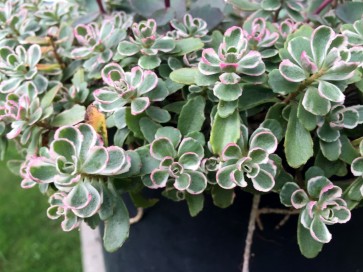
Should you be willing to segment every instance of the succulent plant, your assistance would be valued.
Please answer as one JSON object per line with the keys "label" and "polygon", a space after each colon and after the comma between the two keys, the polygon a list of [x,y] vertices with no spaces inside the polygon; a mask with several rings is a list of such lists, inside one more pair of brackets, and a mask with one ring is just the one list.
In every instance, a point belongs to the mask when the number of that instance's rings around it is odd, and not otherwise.
{"label": "succulent plant", "polygon": [[141,53],[143,56],[139,58],[138,65],[145,69],[153,69],[159,66],[161,62],[161,58],[157,55],[159,51],[164,52],[169,52],[173,50],[175,46],[175,43],[173,39],[169,37],[157,34],[157,25],[155,19],[151,19],[138,23],[134,23],[132,26],[133,37],[130,37],[130,41],[122,41],[119,45],[117,49],[119,54],[123,56],[133,56],[139,53]]}
{"label": "succulent plant", "polygon": [[18,45],[15,50],[9,47],[2,47],[0,50],[0,72],[4,74],[6,77],[0,84],[0,93],[8,93],[13,92],[25,81],[32,80],[35,85],[40,93],[44,92],[47,86],[48,80],[42,75],[38,73],[37,65],[41,58],[41,49],[39,45],[31,45],[27,51],[23,46]]}
{"label": "succulent plant", "polygon": [[183,22],[179,22],[179,21],[174,19],[170,23],[175,30],[176,32],[176,38],[183,37],[181,38],[186,38],[191,37],[200,38],[205,42],[210,41],[210,39],[207,35],[208,31],[207,24],[203,19],[199,18],[194,18],[189,14],[185,14],[183,18]]}
{"label": "succulent plant", "polygon": [[158,77],[154,72],[137,67],[132,68],[130,72],[125,73],[121,67],[115,63],[107,64],[102,71],[102,75],[103,81],[107,84],[106,88],[99,89],[94,92],[94,95],[96,103],[102,111],[107,112],[123,111],[129,104],[131,109],[131,114],[136,115],[143,113],[150,105],[151,101],[160,101],[168,94],[157,89],[158,81]]}
{"label": "succulent plant", "polygon": [[102,192],[86,178],[85,179],[72,188],[70,192],[67,193],[62,191],[54,193],[49,199],[50,206],[47,211],[48,218],[55,220],[63,216],[64,218],[61,224],[63,231],[70,231],[78,227],[82,221],[83,218],[87,218],[91,217],[97,213],[101,207],[103,201]]}
{"label": "succulent plant", "polygon": [[54,3],[50,3],[47,1],[42,0],[39,5],[37,11],[33,14],[40,19],[40,25],[45,26],[52,26],[60,24],[63,21],[72,20],[72,17],[77,15],[78,11],[77,4],[69,1],[59,0],[54,1]]}
{"label": "succulent plant", "polygon": [[233,101],[239,98],[242,93],[242,86],[239,84],[241,80],[240,75],[255,76],[261,76],[265,71],[265,66],[258,51],[248,50],[248,40],[244,37],[242,28],[236,27],[231,27],[224,33],[223,42],[219,45],[218,53],[212,48],[203,49],[201,61],[200,60],[198,67],[200,72],[205,75],[219,75],[219,81],[214,86],[213,91],[215,96],[224,101]]}
{"label": "succulent plant", "polygon": [[[326,115],[331,109],[333,103],[344,103],[345,96],[339,86],[340,82],[347,81],[353,77],[356,69],[359,65],[359,62],[349,60],[351,55],[345,53],[347,49],[345,40],[343,36],[335,34],[331,28],[324,26],[320,26],[313,32],[310,40],[304,37],[297,37],[290,40],[287,44],[287,48],[283,54],[284,58],[279,67],[279,72],[285,80],[292,83],[290,86],[292,91],[296,90],[296,83],[300,83],[300,89],[305,92],[302,100],[302,104],[307,111],[315,115],[322,116]],[[284,88],[283,92],[289,92],[289,89]],[[276,85],[276,91],[278,92],[279,85]]]}
{"label": "succulent plant", "polygon": [[135,207],[147,208],[156,203],[142,195],[145,188],[160,189],[163,196],[176,201],[186,201],[192,217],[203,209],[204,197],[210,195],[215,205],[222,208],[232,205],[238,189],[254,195],[253,211],[259,215],[257,204],[263,192],[280,193],[282,203],[297,210],[284,210],[285,214],[300,212],[297,238],[302,254],[307,257],[315,257],[331,237],[325,225],[346,222],[350,216],[350,210],[360,207],[363,199],[362,101],[363,81],[363,43],[362,20],[358,11],[363,9],[363,3],[355,1],[230,0],[211,4],[206,1],[192,1],[187,6],[181,1],[147,1],[25,0],[10,0],[0,2],[0,158],[14,145],[21,159],[7,163],[10,169],[22,177],[21,188],[36,187],[50,198],[49,218],[63,218],[62,227],[67,231],[77,228],[82,221],[93,227],[105,220],[104,244],[107,251],[113,251],[122,246],[129,232],[129,216],[120,193],[130,194]]}
{"label": "succulent plant", "polygon": [[272,32],[268,29],[266,24],[266,20],[262,18],[256,18],[252,23],[251,27],[251,31],[244,31],[244,32],[249,44],[249,47],[253,50],[255,50],[261,53],[262,58],[269,58],[274,56],[279,52],[273,47],[280,35],[276,32]]}
{"label": "succulent plant", "polygon": [[328,115],[323,118],[318,124],[317,134],[320,140],[320,147],[323,154],[328,160],[333,161],[338,159],[341,154],[341,150],[342,146],[340,138],[341,134],[340,131],[343,129],[353,129],[363,122],[362,117],[360,113],[360,106],[346,107],[343,105],[334,105]]}
{"label": "succulent plant", "polygon": [[29,153],[34,153],[37,149],[40,143],[41,138],[41,134],[44,129],[42,126],[42,121],[50,117],[53,113],[53,108],[49,105],[42,103],[38,96],[38,92],[36,86],[31,82],[27,82],[18,88],[18,94],[14,93],[8,94],[5,102],[0,104],[0,120],[11,126],[11,130],[6,135],[8,139],[13,139],[19,136],[21,145],[25,145],[29,144]]}
{"label": "succulent plant", "polygon": [[81,124],[77,126],[61,127],[55,132],[54,139],[49,149],[42,150],[42,156],[38,157],[31,157],[28,161],[26,171],[28,178],[38,183],[52,183],[61,191],[68,191],[81,180],[88,177],[110,176],[125,173],[130,169],[130,159],[123,149],[116,146],[104,147],[102,140],[91,126],[86,124]]}
{"label": "succulent plant", "polygon": [[342,198],[342,189],[334,184],[324,176],[311,177],[307,182],[307,191],[300,188],[296,183],[290,182],[285,184],[280,193],[281,202],[286,206],[301,210],[301,215],[300,219],[303,226],[310,231],[311,236],[317,241],[321,243],[327,243],[331,240],[332,236],[326,225],[332,225],[338,223],[345,223],[350,220],[351,213],[347,206],[346,202]]}
{"label": "succulent plant", "polygon": [[166,127],[156,130],[155,140],[150,145],[150,153],[153,158],[160,162],[159,167],[152,171],[150,175],[144,176],[144,184],[149,187],[156,188],[164,188],[170,179],[173,183],[175,188],[179,191],[186,191],[192,194],[199,194],[203,192],[207,185],[207,179],[203,173],[199,170],[201,162],[204,156],[204,151],[202,145],[195,139],[188,137],[181,140],[182,137],[180,132],[176,129],[171,127]]}
{"label": "succulent plant", "polygon": [[273,133],[269,129],[260,128],[255,131],[248,141],[248,128],[242,125],[241,128],[241,138],[237,144],[232,143],[227,145],[222,152],[221,161],[223,162],[222,166],[218,171],[216,177],[217,182],[223,189],[230,189],[237,186],[244,187],[248,185],[247,181],[251,180],[253,186],[256,190],[264,192],[270,191],[274,187],[275,183],[274,177],[276,174],[276,167],[271,159],[269,159],[269,155],[275,152],[278,142]]}
{"label": "succulent plant", "polygon": [[24,41],[28,36],[34,36],[36,31],[40,30],[40,26],[34,18],[30,16],[30,12],[25,8],[21,1],[16,0],[6,1],[0,4],[0,20],[2,27],[0,31],[0,46],[13,46]]}
{"label": "succulent plant", "polygon": [[81,46],[72,50],[71,54],[72,58],[86,60],[84,63],[84,67],[89,71],[93,71],[103,64],[107,63],[112,59],[115,49],[121,40],[125,39],[127,29],[131,23],[131,17],[123,12],[121,13],[117,13],[110,17],[104,20],[100,27],[97,23],[83,24],[77,25],[74,31],[74,35],[77,41]]}
{"label": "succulent plant", "polygon": [[[352,161],[351,167],[351,171],[354,176],[363,177],[363,140],[361,140],[359,146],[359,150],[360,156],[356,158]],[[362,195],[363,197],[363,188],[362,186],[360,190]]]}
{"label": "succulent plant", "polygon": [[348,40],[348,43],[353,46],[359,46],[363,45],[363,19],[362,19],[355,22],[353,23],[355,24],[346,24],[342,26],[342,34],[346,36]]}

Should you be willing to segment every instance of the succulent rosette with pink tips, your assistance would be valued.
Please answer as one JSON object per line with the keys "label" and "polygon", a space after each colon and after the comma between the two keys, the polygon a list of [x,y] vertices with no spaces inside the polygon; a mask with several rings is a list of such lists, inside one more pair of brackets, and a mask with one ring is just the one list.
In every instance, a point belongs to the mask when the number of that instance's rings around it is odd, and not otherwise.
{"label": "succulent rosette with pink tips", "polygon": [[286,206],[301,210],[300,217],[300,222],[304,228],[308,229],[313,239],[320,243],[328,243],[333,238],[326,225],[332,225],[338,223],[345,223],[351,219],[351,212],[347,207],[347,203],[342,197],[343,192],[341,188],[335,185],[323,175],[310,178],[307,182],[307,190],[301,189],[299,187],[296,183],[289,182],[285,184],[280,193],[281,202]]}

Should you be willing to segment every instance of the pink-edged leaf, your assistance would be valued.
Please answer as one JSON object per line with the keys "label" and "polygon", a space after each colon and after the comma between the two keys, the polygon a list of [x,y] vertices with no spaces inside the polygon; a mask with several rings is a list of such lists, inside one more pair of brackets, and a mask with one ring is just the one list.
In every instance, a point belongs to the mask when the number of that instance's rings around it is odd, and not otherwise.
{"label": "pink-edged leaf", "polygon": [[245,175],[243,171],[239,171],[237,168],[236,170],[232,171],[230,175],[231,180],[238,186],[244,188],[242,187],[247,187],[248,184],[247,183],[245,179]]}
{"label": "pink-edged leaf", "polygon": [[261,55],[259,52],[255,51],[249,51],[246,55],[242,57],[238,64],[239,65],[243,68],[249,68],[247,69],[255,68],[262,62]]}
{"label": "pink-edged leaf", "polygon": [[237,144],[232,143],[228,143],[224,148],[222,152],[222,158],[225,162],[226,161],[233,159],[240,159],[242,155],[242,152],[240,148]]}
{"label": "pink-edged leaf", "polygon": [[267,192],[271,190],[274,187],[275,183],[274,178],[271,174],[266,171],[262,169],[260,169],[260,170],[256,176],[252,178],[251,178],[253,185],[254,188],[259,191],[263,192]]}
{"label": "pink-edged leaf", "polygon": [[313,220],[312,221],[310,228],[310,233],[313,238],[317,241],[323,243],[329,243],[332,238],[332,236],[325,224],[322,222],[318,216],[315,216]]}
{"label": "pink-edged leaf", "polygon": [[242,28],[235,26],[231,26],[233,27],[228,28],[224,34],[224,41],[226,44],[227,48],[230,47],[234,47],[238,48],[242,41],[246,40],[245,39],[244,37]]}
{"label": "pink-edged leaf", "polygon": [[147,97],[139,97],[131,101],[131,114],[133,115],[137,115],[143,113],[150,105],[150,99]]}
{"label": "pink-edged leaf", "polygon": [[329,48],[335,35],[334,31],[329,27],[327,26],[320,26],[313,31],[311,41],[311,48],[314,61],[319,68],[321,67],[327,54]]}
{"label": "pink-edged leaf", "polygon": [[90,147],[89,153],[88,151],[87,157],[80,170],[84,173],[89,174],[95,174],[100,173],[106,168],[109,158],[106,148],[102,146],[95,146],[91,148]]}
{"label": "pink-edged leaf", "polygon": [[50,183],[54,181],[54,177],[58,174],[58,172],[54,164],[48,162],[44,159],[39,157],[37,157],[30,160],[28,166],[27,170],[30,176],[30,178],[40,183]]}
{"label": "pink-edged leaf", "polygon": [[67,208],[76,209],[81,209],[87,206],[90,202],[92,198],[91,194],[89,193],[88,189],[83,182],[82,182],[73,187],[72,189],[67,196],[63,199],[63,203]]}
{"label": "pink-edged leaf", "polygon": [[313,74],[317,72],[318,70],[318,68],[315,63],[312,62],[306,52],[307,51],[303,51],[300,58],[300,63],[303,69],[309,73],[309,74]]}
{"label": "pink-edged leaf", "polygon": [[207,185],[207,179],[203,173],[195,171],[191,172],[188,172],[189,175],[191,179],[190,184],[187,189],[188,193],[193,194],[199,194],[203,192],[206,189]]}
{"label": "pink-edged leaf", "polygon": [[231,174],[236,168],[236,166],[234,165],[230,165],[228,166],[223,167],[217,171],[216,178],[217,182],[219,186],[225,189],[231,189],[237,186],[231,178]]}
{"label": "pink-edged leaf", "polygon": [[177,190],[182,191],[186,190],[190,185],[191,183],[191,176],[188,174],[184,173],[175,179],[174,186]]}
{"label": "pink-edged leaf", "polygon": [[308,193],[312,198],[319,199],[321,190],[326,186],[331,184],[331,181],[325,177],[323,176],[316,176],[318,177],[314,177],[308,180],[307,185],[307,191]]}
{"label": "pink-edged leaf", "polygon": [[213,48],[206,48],[208,49],[204,49],[202,53],[202,60],[206,65],[213,66],[219,66],[220,62],[219,56],[218,55]]}
{"label": "pink-edged leaf", "polygon": [[162,160],[166,157],[170,157],[174,158],[176,156],[176,152],[173,144],[170,139],[169,139],[165,137],[160,137],[156,139],[150,144],[150,153],[152,157],[158,160]]}
{"label": "pink-edged leaf", "polygon": [[309,200],[309,199],[306,193],[303,189],[299,189],[295,191],[294,191],[291,196],[291,202],[292,206],[296,209],[300,209],[304,207],[305,207]]}
{"label": "pink-edged leaf", "polygon": [[143,79],[141,83],[138,87],[138,94],[141,95],[149,92],[154,89],[157,86],[158,82],[158,78],[156,74],[154,72],[150,71],[146,70],[148,71],[144,71],[143,75]]}
{"label": "pink-edged leaf", "polygon": [[199,156],[195,153],[191,152],[187,152],[180,156],[180,157],[178,160],[178,162],[182,165],[184,169],[192,170],[196,170],[199,168],[201,160],[200,156]]}
{"label": "pink-edged leaf", "polygon": [[274,134],[270,131],[269,130],[265,130],[256,133],[251,137],[250,142],[250,148],[261,148],[265,150],[270,154],[276,151],[278,143],[277,139]]}
{"label": "pink-edged leaf", "polygon": [[338,81],[350,79],[352,76],[353,78],[354,73],[358,66],[358,63],[348,63],[344,61],[339,61],[335,63],[333,67],[327,70],[320,78],[320,80]]}
{"label": "pink-edged leaf", "polygon": [[291,82],[300,82],[306,79],[306,75],[303,69],[298,66],[294,64],[289,60],[285,59],[280,64],[279,69],[282,76],[287,80]]}
{"label": "pink-edged leaf", "polygon": [[150,177],[150,178],[152,182],[157,188],[161,188],[165,187],[168,180],[169,176],[168,170],[164,169],[154,169],[151,174]]}
{"label": "pink-edged leaf", "polygon": [[269,158],[269,154],[265,149],[257,147],[250,149],[248,155],[251,159],[251,161],[252,163],[263,164],[268,162]]}
{"label": "pink-edged leaf", "polygon": [[203,62],[199,62],[198,67],[199,71],[204,75],[213,75],[221,72],[221,68],[218,66],[212,66],[207,64]]}
{"label": "pink-edged leaf", "polygon": [[326,81],[320,81],[318,87],[318,91],[320,96],[328,100],[333,102],[340,103],[344,101],[345,100],[345,96],[339,88],[335,85]]}
{"label": "pink-edged leaf", "polygon": [[363,157],[358,157],[352,161],[351,167],[351,171],[354,176],[363,176]]}

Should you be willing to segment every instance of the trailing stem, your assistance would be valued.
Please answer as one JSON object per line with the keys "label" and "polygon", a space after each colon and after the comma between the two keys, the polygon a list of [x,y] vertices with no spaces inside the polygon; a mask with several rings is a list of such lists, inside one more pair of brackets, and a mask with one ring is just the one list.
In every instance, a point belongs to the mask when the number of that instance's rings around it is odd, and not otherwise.
{"label": "trailing stem", "polygon": [[106,12],[103,5],[102,0],[96,0],[99,8],[100,13],[102,14],[106,14]]}
{"label": "trailing stem", "polygon": [[297,89],[298,90],[288,95],[283,101],[283,103],[287,104],[298,96],[299,93],[303,91],[317,79],[322,76],[325,72],[325,71],[326,70],[322,69],[316,73],[312,75],[308,78],[303,81],[302,82]]}
{"label": "trailing stem", "polygon": [[137,208],[137,213],[134,217],[130,218],[130,225],[134,224],[138,222],[142,219],[144,212],[143,208]]}
{"label": "trailing stem", "polygon": [[53,50],[53,54],[56,60],[62,69],[66,68],[65,67],[65,65],[57,51],[57,48],[54,40],[52,36],[48,36],[49,38],[49,40]]}
{"label": "trailing stem", "polygon": [[254,195],[252,205],[250,216],[249,220],[248,229],[243,257],[243,263],[242,272],[249,272],[249,264],[251,253],[251,249],[253,240],[253,236],[255,229],[256,223],[256,219],[258,215],[258,209],[260,201],[261,196],[259,195]]}
{"label": "trailing stem", "polygon": [[330,4],[334,1],[332,0],[324,0],[319,7],[315,10],[314,14],[316,15],[320,14],[320,12]]}

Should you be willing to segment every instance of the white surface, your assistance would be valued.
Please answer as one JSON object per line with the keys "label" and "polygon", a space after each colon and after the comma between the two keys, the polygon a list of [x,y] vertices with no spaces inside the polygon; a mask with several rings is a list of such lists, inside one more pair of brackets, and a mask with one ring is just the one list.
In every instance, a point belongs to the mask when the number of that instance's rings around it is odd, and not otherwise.
{"label": "white surface", "polygon": [[81,242],[82,258],[83,272],[104,272],[106,271],[104,262],[104,258],[102,248],[102,239],[100,235],[100,232],[98,227],[94,230],[90,228],[86,223],[82,223],[80,228]]}

